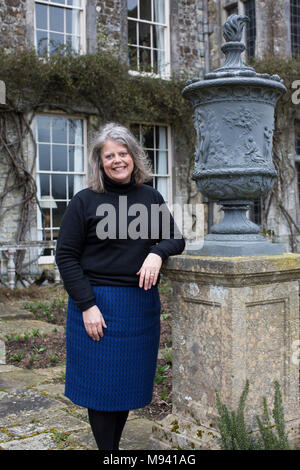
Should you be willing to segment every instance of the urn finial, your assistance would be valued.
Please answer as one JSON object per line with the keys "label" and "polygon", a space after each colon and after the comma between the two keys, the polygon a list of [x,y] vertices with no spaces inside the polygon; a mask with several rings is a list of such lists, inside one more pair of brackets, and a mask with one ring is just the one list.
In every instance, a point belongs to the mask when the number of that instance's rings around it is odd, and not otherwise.
{"label": "urn finial", "polygon": [[245,23],[249,22],[249,18],[246,16],[233,14],[228,17],[228,18],[226,22],[224,23],[223,28],[223,35],[227,43],[228,42],[240,42],[242,38],[242,34]]}

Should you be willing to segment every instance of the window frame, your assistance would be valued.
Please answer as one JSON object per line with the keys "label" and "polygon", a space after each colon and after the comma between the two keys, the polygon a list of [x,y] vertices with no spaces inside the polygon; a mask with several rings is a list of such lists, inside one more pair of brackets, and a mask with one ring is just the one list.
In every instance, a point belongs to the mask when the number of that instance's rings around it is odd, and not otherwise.
{"label": "window frame", "polygon": [[[172,174],[173,151],[172,146],[172,137],[171,126],[168,124],[160,122],[131,121],[128,124],[128,129],[132,125],[159,127],[165,127],[167,131],[167,143],[168,147],[167,149],[167,154],[168,174],[162,174],[152,173],[152,178],[160,177],[167,178],[167,195],[168,199],[167,204],[170,208],[172,206],[173,200],[172,185],[173,181]],[[145,147],[145,151],[151,150]],[[140,136],[141,134],[141,128],[140,130]],[[153,150],[159,150],[155,148]],[[140,139],[139,142],[142,144]],[[156,189],[155,186],[152,187]]]}
{"label": "window frame", "polygon": [[257,51],[256,43],[257,39],[257,30],[256,9],[256,1],[254,0],[242,0],[243,4],[244,14],[247,15],[247,5],[250,1],[253,2],[254,10],[254,26],[255,34],[253,42],[254,42],[253,49],[254,47],[254,51],[253,55],[250,55],[249,52],[250,47],[249,42],[249,32],[250,24],[247,24],[245,30],[245,31],[246,53],[248,62],[252,60],[251,59],[256,57]]}
{"label": "window frame", "polygon": [[[79,17],[79,28],[80,32],[79,37],[79,49],[78,53],[82,55],[86,53],[86,9],[87,5],[86,4],[87,0],[81,0],[82,4],[80,7],[65,5],[57,3],[53,0],[34,0],[33,5],[33,12],[34,34],[34,47],[38,54],[38,50],[37,37],[36,33],[38,29],[36,23],[36,10],[35,8],[36,4],[41,4],[47,6],[51,6],[58,7],[70,10],[77,10],[80,12]],[[48,19],[47,30],[41,30],[43,31],[47,31],[47,57],[50,57],[50,48],[49,33],[51,32],[49,23]],[[65,23],[64,26],[64,34],[66,34],[65,31]]]}
{"label": "window frame", "polygon": [[[56,174],[61,174],[65,175],[72,174],[77,174],[82,176],[82,188],[83,190],[87,184],[88,172],[87,129],[87,119],[79,115],[70,115],[46,112],[41,112],[36,115],[33,121],[32,126],[33,134],[36,140],[36,159],[34,176],[37,186],[37,197],[40,203],[41,199],[39,176],[41,174],[47,174],[51,175]],[[82,133],[83,141],[82,145],[83,151],[83,171],[81,172],[60,171],[46,170],[39,170],[38,167],[38,132],[37,117],[40,116],[46,116],[51,118],[77,119],[82,121]],[[43,240],[45,229],[42,224],[42,215],[38,204],[36,204],[36,240]],[[59,227],[53,226],[53,220],[50,219],[50,224],[49,229],[47,226],[46,232],[50,233],[50,240],[53,240],[53,231],[58,230],[59,233]],[[54,201],[62,202],[66,202],[66,208],[72,198],[69,197],[65,199],[54,199]],[[49,143],[51,146],[56,144],[51,141]]]}
{"label": "window frame", "polygon": [[[147,72],[139,70],[130,69],[128,74],[135,76],[142,76],[155,78],[170,79],[171,73],[171,62],[170,64],[171,56],[170,29],[170,0],[164,0],[165,10],[165,22],[164,24],[132,17],[128,16],[128,5],[127,8],[127,29],[128,27],[128,20],[152,25],[157,25],[164,26],[165,30],[164,39],[164,48],[165,54],[164,73]],[[129,52],[129,48],[132,44],[129,44],[129,40],[127,40],[127,52]],[[153,0],[151,0],[151,7],[153,10]],[[156,50],[150,47],[149,50]],[[135,48],[140,48],[137,44]],[[138,9],[139,5],[140,0],[138,0]],[[128,57],[128,63],[130,67],[129,61]]]}

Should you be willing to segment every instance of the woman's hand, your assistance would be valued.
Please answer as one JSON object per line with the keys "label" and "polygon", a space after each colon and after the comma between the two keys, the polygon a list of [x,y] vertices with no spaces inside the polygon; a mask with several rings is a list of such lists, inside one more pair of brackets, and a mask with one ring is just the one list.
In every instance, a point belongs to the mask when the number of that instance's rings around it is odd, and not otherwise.
{"label": "woman's hand", "polygon": [[83,320],[86,331],[89,336],[94,340],[99,341],[100,337],[103,337],[103,327],[107,328],[103,317],[98,307],[95,305],[88,309],[83,312]]}
{"label": "woman's hand", "polygon": [[162,259],[158,254],[150,253],[146,258],[141,268],[137,273],[140,277],[139,283],[139,287],[142,288],[144,283],[144,288],[145,290],[149,289],[156,284],[162,263]]}

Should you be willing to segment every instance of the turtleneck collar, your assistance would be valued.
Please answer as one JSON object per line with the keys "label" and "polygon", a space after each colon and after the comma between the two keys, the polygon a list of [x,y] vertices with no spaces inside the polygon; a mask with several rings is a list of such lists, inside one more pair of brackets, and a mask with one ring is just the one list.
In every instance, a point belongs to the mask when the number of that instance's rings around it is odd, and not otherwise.
{"label": "turtleneck collar", "polygon": [[127,183],[121,183],[114,181],[106,175],[107,174],[103,171],[104,184],[106,191],[111,192],[113,192],[121,194],[125,194],[132,190],[135,186],[136,185],[135,180],[133,173],[131,174],[131,178],[129,182]]}

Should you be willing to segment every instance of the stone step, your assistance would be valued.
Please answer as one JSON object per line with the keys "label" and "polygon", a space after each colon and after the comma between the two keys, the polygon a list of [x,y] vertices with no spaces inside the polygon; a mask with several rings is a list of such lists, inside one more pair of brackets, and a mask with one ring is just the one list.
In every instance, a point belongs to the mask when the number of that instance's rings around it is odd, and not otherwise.
{"label": "stone step", "polygon": [[34,330],[38,330],[40,334],[44,334],[48,335],[56,331],[64,333],[64,326],[52,324],[44,321],[27,319],[6,320],[2,319],[0,322],[0,340],[7,341],[7,336],[11,337],[13,335],[20,335],[22,338],[26,332],[30,333]]}
{"label": "stone step", "polygon": [[27,309],[24,308],[24,300],[20,300],[22,301],[13,301],[0,303],[0,319],[8,320],[25,319],[34,319],[34,314]]}

